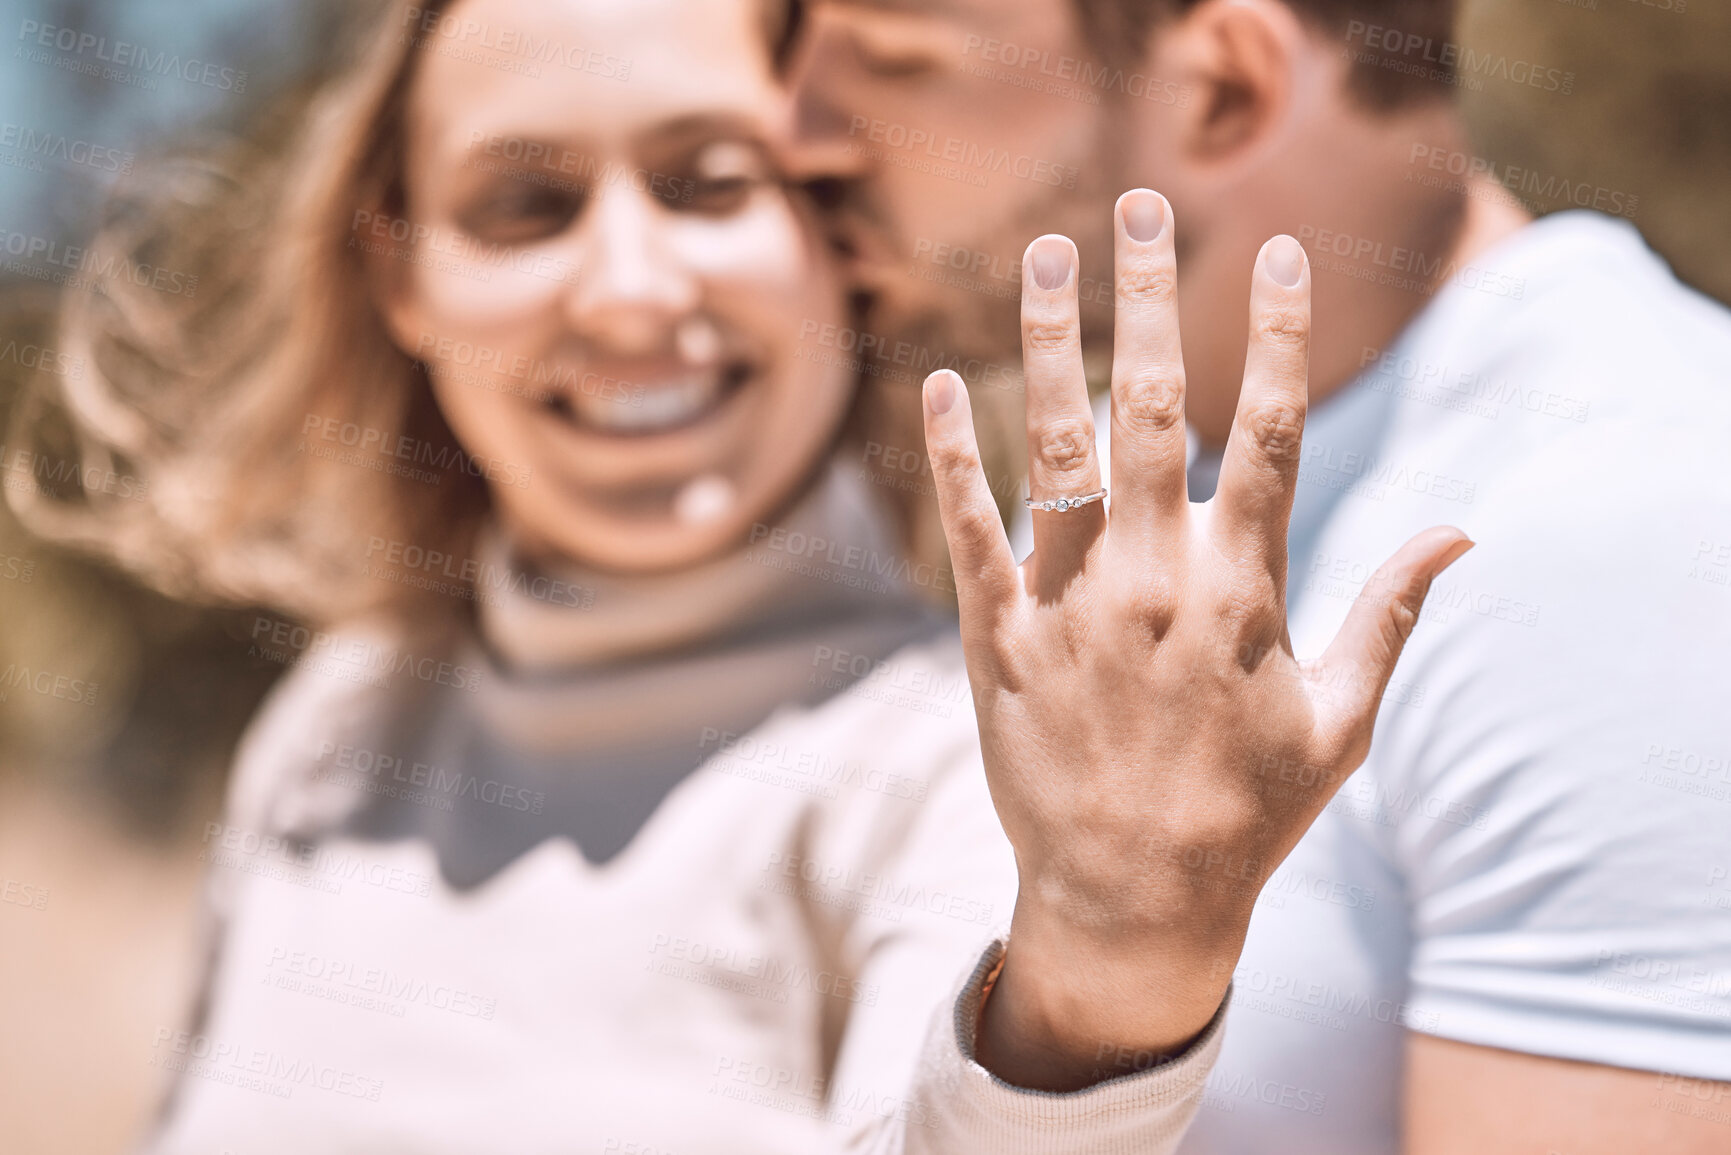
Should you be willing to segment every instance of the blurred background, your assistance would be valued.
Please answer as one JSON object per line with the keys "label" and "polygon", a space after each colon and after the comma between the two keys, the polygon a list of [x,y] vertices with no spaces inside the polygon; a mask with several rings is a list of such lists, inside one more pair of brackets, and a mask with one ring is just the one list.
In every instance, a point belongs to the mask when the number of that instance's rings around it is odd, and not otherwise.
{"label": "blurred background", "polygon": [[[246,612],[176,605],[106,568],[34,542],[0,506],[0,899],[0,1153],[96,1155],[124,1150],[152,1108],[157,1073],[148,1065],[154,1029],[181,1020],[196,956],[200,831],[215,813],[235,740],[282,667],[247,654]],[[115,180],[173,146],[194,142],[267,148],[291,129],[299,98],[318,82],[375,0],[0,0],[0,32],[14,46],[0,61],[0,411],[9,411],[35,372],[79,372],[55,354],[56,263],[15,255],[88,238]],[[1515,190],[1538,212],[1570,207],[1583,188],[1634,221],[1685,280],[1729,303],[1731,296],[1731,5],[1719,0],[1468,0],[1459,40],[1576,73],[1570,97],[1504,84],[1464,94],[1480,158],[1512,174]],[[22,47],[30,22],[71,29],[214,65],[195,81],[133,69],[128,83],[78,73]],[[67,697],[8,690],[24,672],[62,677],[94,689]],[[30,460],[0,445],[0,484],[30,484]]]}

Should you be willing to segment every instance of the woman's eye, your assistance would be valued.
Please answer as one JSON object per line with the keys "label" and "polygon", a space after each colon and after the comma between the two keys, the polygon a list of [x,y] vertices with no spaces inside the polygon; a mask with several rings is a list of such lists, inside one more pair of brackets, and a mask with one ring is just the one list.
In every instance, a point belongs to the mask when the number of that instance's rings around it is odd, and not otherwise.
{"label": "woman's eye", "polygon": [[584,197],[570,188],[553,188],[530,179],[513,178],[493,187],[474,201],[460,216],[460,223],[467,233],[482,240],[505,244],[525,244],[555,236],[569,227],[581,209]]}
{"label": "woman's eye", "polygon": [[669,182],[664,198],[674,209],[714,215],[724,215],[739,211],[756,191],[776,179],[771,165],[761,149],[742,141],[716,141],[705,145],[692,156],[683,176]]}

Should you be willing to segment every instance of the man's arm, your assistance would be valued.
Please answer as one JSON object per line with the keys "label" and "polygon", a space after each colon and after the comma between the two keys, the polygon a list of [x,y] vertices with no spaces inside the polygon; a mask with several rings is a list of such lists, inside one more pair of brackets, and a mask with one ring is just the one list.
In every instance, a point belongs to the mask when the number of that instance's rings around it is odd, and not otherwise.
{"label": "man's arm", "polygon": [[1460,1043],[1414,1032],[1407,1036],[1404,1155],[1560,1155],[1717,1155],[1731,1149],[1731,1084],[1554,1059]]}

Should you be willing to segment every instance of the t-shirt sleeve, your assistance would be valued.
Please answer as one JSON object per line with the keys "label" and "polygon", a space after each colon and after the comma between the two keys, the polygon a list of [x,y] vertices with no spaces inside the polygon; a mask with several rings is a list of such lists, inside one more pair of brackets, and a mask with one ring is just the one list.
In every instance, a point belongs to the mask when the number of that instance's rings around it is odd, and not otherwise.
{"label": "t-shirt sleeve", "polygon": [[1515,483],[1583,497],[1544,503],[1558,514],[1542,526],[1511,519],[1476,529],[1479,546],[1438,582],[1400,676],[1426,693],[1425,709],[1385,708],[1373,758],[1382,778],[1351,784],[1398,818],[1390,850],[1407,880],[1413,936],[1409,1026],[1453,1040],[1567,1059],[1731,1080],[1731,586],[1731,505],[1724,486],[1684,467],[1613,486],[1589,475],[1604,459],[1578,453],[1536,462]]}

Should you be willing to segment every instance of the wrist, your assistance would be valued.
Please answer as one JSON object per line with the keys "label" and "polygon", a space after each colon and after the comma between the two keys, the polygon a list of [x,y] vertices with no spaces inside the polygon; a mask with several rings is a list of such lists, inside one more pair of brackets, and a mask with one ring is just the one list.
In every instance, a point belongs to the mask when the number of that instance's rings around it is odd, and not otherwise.
{"label": "wrist", "polygon": [[1170,934],[1157,941],[1090,942],[1087,935],[1057,932],[1026,915],[1019,905],[999,974],[982,1006],[976,1049],[980,1063],[1013,1085],[1049,1091],[1073,1091],[1111,1078],[1147,1069],[1182,1054],[1214,1017],[1228,989],[1243,936],[1218,947],[1183,941]]}

